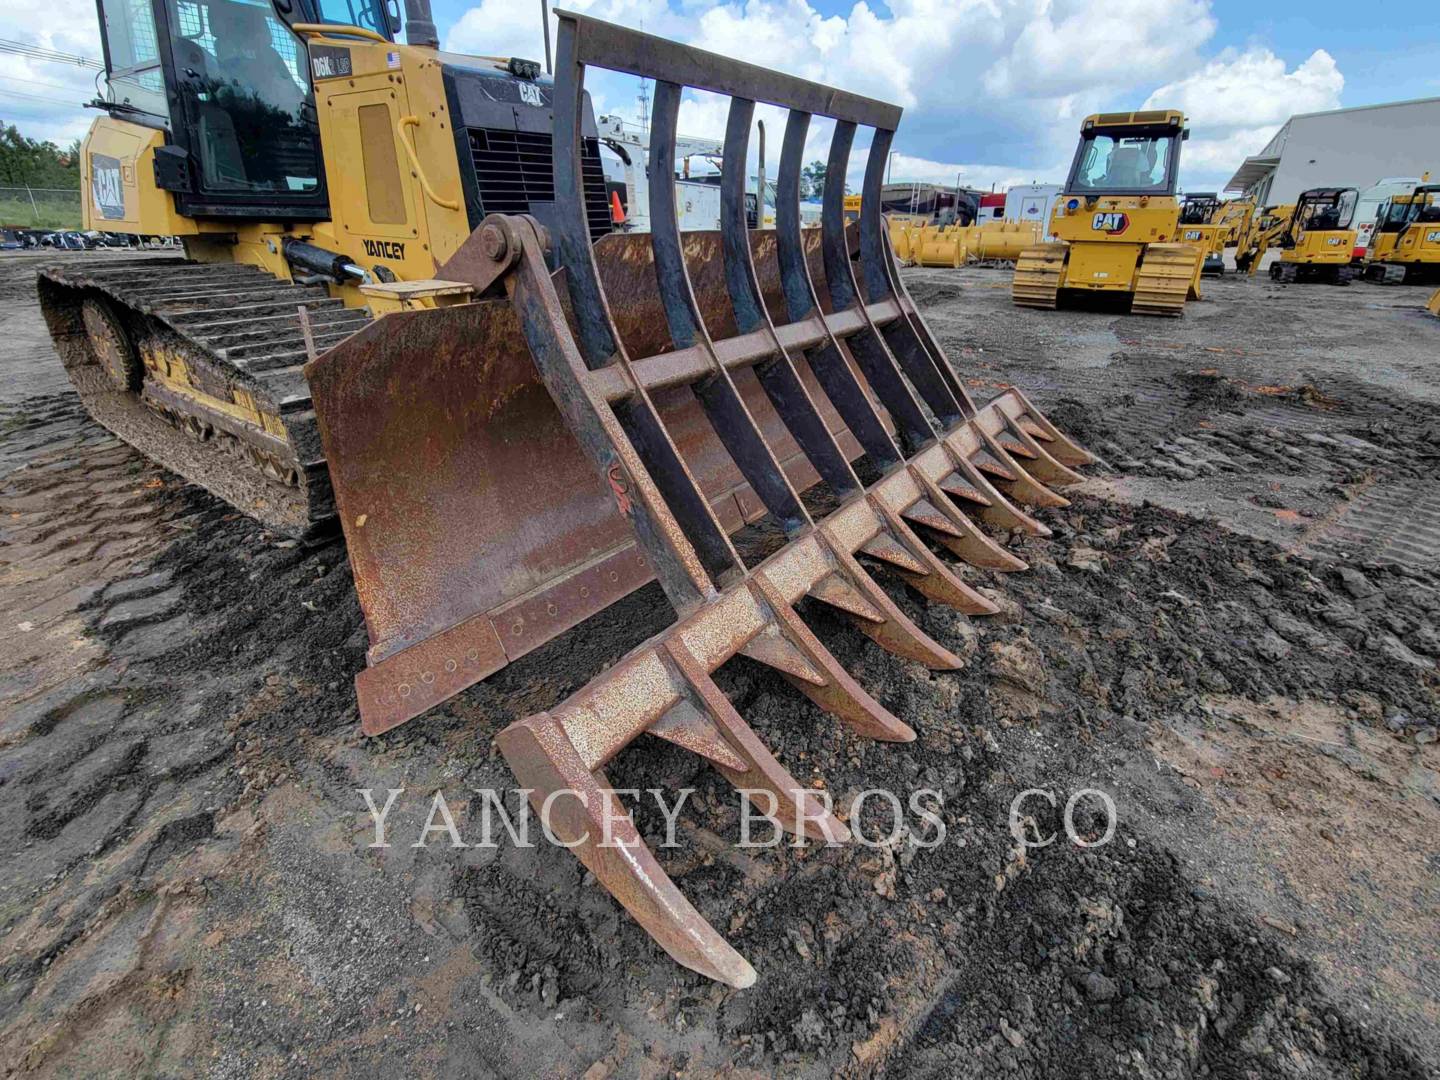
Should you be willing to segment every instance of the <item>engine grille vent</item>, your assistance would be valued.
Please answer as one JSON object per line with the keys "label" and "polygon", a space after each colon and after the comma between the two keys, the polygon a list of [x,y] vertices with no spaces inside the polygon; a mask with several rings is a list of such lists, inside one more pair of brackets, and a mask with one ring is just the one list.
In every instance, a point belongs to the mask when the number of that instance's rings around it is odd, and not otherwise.
{"label": "engine grille vent", "polygon": [[[520,214],[529,213],[532,203],[554,202],[551,137],[547,134],[511,130],[470,128],[468,132],[471,155],[476,177],[482,215],[493,213]],[[597,140],[585,139],[583,147],[582,169],[587,219],[592,242],[612,229],[602,164]]]}

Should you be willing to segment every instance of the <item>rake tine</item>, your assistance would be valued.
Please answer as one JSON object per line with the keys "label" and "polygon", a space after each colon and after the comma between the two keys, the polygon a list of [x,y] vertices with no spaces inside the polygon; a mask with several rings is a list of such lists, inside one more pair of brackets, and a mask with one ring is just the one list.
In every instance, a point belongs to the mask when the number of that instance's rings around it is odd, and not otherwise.
{"label": "rake tine", "polygon": [[903,545],[922,568],[920,573],[894,562],[905,581],[929,598],[948,605],[968,614],[995,614],[999,609],[996,604],[981,595],[955,575],[904,522],[899,515],[872,496],[871,503],[881,515],[890,533]]}
{"label": "rake tine", "polygon": [[1011,475],[998,478],[999,483],[1007,485],[1015,499],[1029,506],[1062,508],[1070,505],[1069,500],[1051,491],[1041,483],[1030,476],[1024,469],[999,443],[992,435],[977,424],[976,429],[987,451]]}
{"label": "rake tine", "polygon": [[[588,772],[557,718],[543,712],[509,726],[495,738],[520,786],[530,789],[530,803],[541,814],[548,798],[551,831],[673,959],[696,972],[739,989],[753,985],[757,975],[749,963],[725,941],[682,894],[650,852],[615,792],[603,780],[603,774]],[[603,843],[608,820],[612,843]]]}
{"label": "rake tine", "polygon": [[1012,415],[1008,409],[1004,410],[1032,436],[1051,444],[1046,448],[1056,460],[1068,466],[1081,466],[1094,463],[1096,459],[1093,455],[1063,433],[1038,409],[1034,406],[1018,387],[1010,387],[991,403],[1004,408],[1007,398],[1013,400],[1021,409],[1018,415]]}
{"label": "rake tine", "polygon": [[957,556],[974,566],[1004,572],[1022,571],[1028,568],[1026,563],[994,541],[958,510],[940,487],[912,464],[911,472],[927,497],[906,511],[904,516],[930,529],[941,543]]}
{"label": "rake tine", "polygon": [[747,768],[738,770],[716,763],[718,769],[738,790],[769,792],[776,804],[767,808],[747,794],[748,798],[757,809],[771,817],[788,832],[795,834],[798,823],[801,835],[828,843],[843,843],[850,839],[849,829],[836,818],[814,792],[805,788],[779,762],[745,721],[710,676],[680,641],[671,638],[664,646],[668,658],[691,689],[706,717],[724,736]]}
{"label": "rake tine", "polygon": [[1010,432],[1025,450],[1028,456],[1022,467],[1037,479],[1051,485],[1069,486],[1083,482],[1085,478],[1057,460],[1015,420],[1007,417]]}
{"label": "rake tine", "polygon": [[[824,677],[823,684],[798,679],[782,670],[782,674],[821,709],[837,717],[854,733],[881,741],[910,742],[915,740],[916,732],[883,707],[856,682],[771,584],[761,575],[751,580],[751,591],[769,610],[784,637],[801,652]],[[877,625],[885,616],[877,614],[859,615],[853,609],[858,605],[842,606],[826,600],[852,617],[857,624]],[[827,599],[820,591],[812,590],[810,594],[818,599]]]}
{"label": "rake tine", "polygon": [[886,621],[879,623],[857,618],[853,620],[857,628],[889,651],[920,663],[933,670],[956,670],[963,666],[963,661],[954,653],[940,645],[918,628],[874,581],[849,551],[829,537],[826,526],[822,525],[816,532],[837,563],[840,572],[851,587],[862,594],[865,600],[884,615]]}
{"label": "rake tine", "polygon": [[954,497],[978,504],[981,519],[1000,528],[1019,529],[1032,535],[1047,537],[1053,534],[1049,528],[1012,504],[969,458],[967,451],[958,444],[958,435],[941,440],[955,467],[955,474],[941,482],[940,486]]}

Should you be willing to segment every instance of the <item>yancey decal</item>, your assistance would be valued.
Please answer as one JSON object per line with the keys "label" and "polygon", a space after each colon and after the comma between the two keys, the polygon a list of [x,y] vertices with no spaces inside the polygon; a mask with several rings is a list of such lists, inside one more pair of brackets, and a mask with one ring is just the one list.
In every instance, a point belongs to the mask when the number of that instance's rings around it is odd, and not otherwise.
{"label": "yancey decal", "polygon": [[405,244],[401,242],[365,239],[361,239],[368,257],[401,260],[405,259]]}
{"label": "yancey decal", "polygon": [[1128,228],[1129,222],[1128,215],[1122,212],[1096,212],[1092,219],[1092,230],[1105,232],[1110,235],[1120,235]]}
{"label": "yancey decal", "polygon": [[105,155],[90,154],[90,163],[92,200],[97,212],[105,219],[125,219],[125,211],[121,161]]}

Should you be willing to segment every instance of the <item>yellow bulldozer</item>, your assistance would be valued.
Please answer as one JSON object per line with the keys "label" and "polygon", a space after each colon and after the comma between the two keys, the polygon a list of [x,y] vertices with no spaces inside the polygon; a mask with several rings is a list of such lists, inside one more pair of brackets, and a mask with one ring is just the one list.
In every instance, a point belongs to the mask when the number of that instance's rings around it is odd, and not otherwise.
{"label": "yellow bulldozer", "polygon": [[1179,215],[1177,240],[1199,247],[1203,254],[1201,274],[1205,276],[1222,276],[1224,272],[1223,252],[1228,229],[1215,221],[1222,206],[1216,193],[1204,193],[1188,193],[1184,196]]}
{"label": "yellow bulldozer", "polygon": [[1440,184],[1420,184],[1411,193],[1392,196],[1380,209],[1364,269],[1365,279],[1384,284],[1414,284],[1431,285],[1440,281]]}
{"label": "yellow bulldozer", "polygon": [[1271,263],[1269,272],[1272,279],[1281,283],[1325,282],[1334,285],[1349,285],[1356,275],[1353,259],[1358,232],[1352,226],[1359,193],[1354,188],[1316,188],[1301,193],[1287,222],[1272,246],[1280,248],[1280,257]]}
{"label": "yellow bulldozer", "polygon": [[[856,734],[906,744],[916,733],[851,678],[794,609],[806,597],[845,616],[880,647],[939,671],[963,662],[912,621],[873,575],[881,569],[930,599],[979,616],[999,610],[936,552],[996,571],[1025,570],[1003,537],[1048,532],[1036,509],[1068,505],[1058,492],[1091,458],[1014,388],[977,403],[900,281],[879,206],[900,108],[579,15],[559,14],[553,79],[532,62],[442,53],[424,0],[407,0],[407,44],[383,0],[141,0],[103,7],[108,90],[82,152],[86,227],[183,238],[185,258],[63,259],[40,272],[39,295],[58,353],[90,413],[136,447],[280,533],[308,537],[340,524],[369,634],[368,666],[356,679],[363,731],[374,735],[419,716],[648,583],[658,581],[676,620],[552,710],[519,718],[495,737],[503,755],[554,833],[677,962],[738,988],[757,974],[694,907],[656,861],[605,779],[606,764],[643,734],[696,753],[796,836],[841,843],[850,833],[811,787],[788,774],[711,676],[737,654],[771,668]],[[650,232],[612,232],[600,147],[584,81],[596,69],[652,79],[651,163]],[[676,128],[682,94],[701,90],[729,96],[717,231],[681,232],[676,215]],[[857,132],[868,146],[861,206],[849,221],[842,184],[826,185],[820,227],[801,228],[800,187],[812,117],[833,120],[827,175],[846,176]],[[773,229],[750,230],[747,154],[757,101],[787,109]],[[778,544],[743,559],[734,534],[763,518]],[[824,500],[800,497],[823,480]]]}
{"label": "yellow bulldozer", "polygon": [[1012,286],[1013,299],[1018,305],[1053,309],[1066,298],[1101,295],[1128,298],[1132,312],[1155,315],[1181,316],[1188,297],[1198,296],[1204,255],[1200,245],[1177,242],[1180,208],[1175,196],[1182,144],[1188,134],[1182,113],[1174,109],[1092,115],[1083,121],[1079,144],[1064,191],[1057,197],[1048,232],[1058,240],[1026,249],[1018,260]]}

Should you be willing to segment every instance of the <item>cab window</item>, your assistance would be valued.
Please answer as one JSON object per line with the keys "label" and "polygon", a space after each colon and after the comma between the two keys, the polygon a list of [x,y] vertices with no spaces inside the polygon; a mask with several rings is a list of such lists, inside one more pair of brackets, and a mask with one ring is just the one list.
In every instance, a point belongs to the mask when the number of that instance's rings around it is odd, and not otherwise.
{"label": "cab window", "polygon": [[102,0],[100,7],[108,66],[107,77],[111,100],[164,120],[169,118],[154,15],[150,0]]}
{"label": "cab window", "polygon": [[1173,139],[1172,135],[1136,136],[1112,136],[1096,132],[1084,138],[1078,159],[1071,190],[1083,191],[1166,192],[1171,188],[1169,172]]}
{"label": "cab window", "polygon": [[186,109],[194,150],[201,162],[201,189],[212,194],[312,194],[320,189],[321,164],[306,54],[299,40],[277,19],[268,0],[167,0],[179,96]]}
{"label": "cab window", "polygon": [[372,30],[388,38],[392,36],[381,5],[381,0],[316,0],[321,23],[352,25]]}

